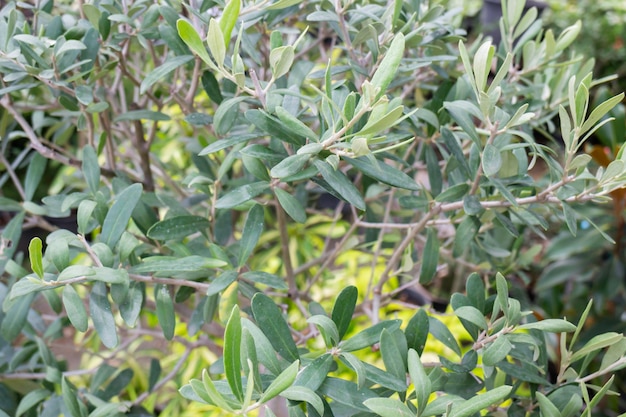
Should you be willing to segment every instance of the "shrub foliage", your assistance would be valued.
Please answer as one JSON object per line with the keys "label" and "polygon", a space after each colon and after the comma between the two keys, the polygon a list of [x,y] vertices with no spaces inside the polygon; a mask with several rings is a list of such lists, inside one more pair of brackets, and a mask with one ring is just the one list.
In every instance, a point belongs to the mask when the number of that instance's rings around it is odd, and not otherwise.
{"label": "shrub foliage", "polygon": [[[546,311],[532,302],[536,291],[561,291],[570,277],[529,274],[545,240],[565,225],[570,235],[612,240],[610,231],[595,222],[589,205],[608,202],[626,183],[626,156],[621,151],[599,168],[584,146],[609,121],[607,114],[623,100],[623,93],[590,106],[593,63],[568,51],[581,29],[580,21],[559,33],[544,29],[535,8],[524,9],[524,2],[504,1],[500,45],[481,38],[466,42],[459,12],[438,1],[199,1],[187,3],[109,0],[71,4],[49,0],[35,6],[10,1],[0,12],[0,129],[3,172],[0,206],[7,215],[1,245],[0,415],[75,416],[185,414],[186,400],[193,400],[189,413],[206,408],[226,414],[304,415],[471,416],[487,412],[495,416],[590,416],[598,406],[611,407],[615,372],[626,365],[626,339],[618,331],[586,332],[593,304],[570,313],[576,325],[561,318],[559,307]],[[442,302],[451,304],[443,316],[421,306]],[[83,359],[59,351],[59,342],[66,341]],[[41,235],[28,241],[26,231],[34,226]]]}

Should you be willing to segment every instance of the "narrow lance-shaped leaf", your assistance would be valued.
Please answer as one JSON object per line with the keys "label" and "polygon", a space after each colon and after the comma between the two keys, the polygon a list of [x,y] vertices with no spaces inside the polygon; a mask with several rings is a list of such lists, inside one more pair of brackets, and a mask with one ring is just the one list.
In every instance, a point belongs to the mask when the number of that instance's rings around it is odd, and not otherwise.
{"label": "narrow lance-shaped leaf", "polygon": [[289,216],[295,221],[299,223],[305,223],[307,218],[305,210],[299,201],[293,196],[286,191],[280,188],[274,188],[274,192],[278,201],[280,205]]}
{"label": "narrow lance-shaped leaf", "polygon": [[429,331],[429,323],[428,314],[423,309],[419,309],[409,321],[405,330],[405,336],[407,340],[407,347],[414,349],[419,354],[421,354],[425,346]]}
{"label": "narrow lance-shaped leaf", "polygon": [[264,228],[264,207],[258,204],[253,206],[249,212],[244,226],[240,243],[240,252],[238,262],[238,266],[240,267],[244,265],[254,250]]}
{"label": "narrow lance-shaped leaf", "polygon": [[437,232],[435,228],[429,228],[427,234],[427,240],[423,252],[422,264],[419,279],[420,283],[427,284],[431,282],[436,273],[439,260],[439,240],[437,236]]}
{"label": "narrow lance-shaped leaf", "polygon": [[174,335],[176,320],[173,300],[171,295],[167,286],[163,284],[158,284],[155,288],[156,309],[157,317],[161,326],[164,336],[167,340],[171,340]]}
{"label": "narrow lance-shaped leaf", "polygon": [[375,99],[377,99],[386,93],[387,88],[396,75],[398,69],[405,49],[405,39],[403,33],[397,33],[395,36],[378,68],[370,81],[372,85],[380,89]]}
{"label": "narrow lance-shaped leaf", "polygon": [[494,404],[502,402],[510,395],[512,387],[504,385],[488,391],[484,394],[480,394],[470,399],[463,402],[454,404],[448,416],[451,417],[469,417],[480,411],[484,410]]}
{"label": "narrow lance-shaped leaf", "polygon": [[63,302],[68,317],[73,326],[80,332],[85,332],[88,328],[88,316],[82,299],[78,294],[72,285],[66,285],[63,290]]}
{"label": "narrow lance-shaped leaf", "polygon": [[227,49],[232,33],[233,29],[236,23],[239,16],[241,5],[241,0],[229,0],[226,5],[220,19],[219,26],[222,32],[225,46]]}
{"label": "narrow lance-shaped leaf", "polygon": [[224,37],[217,21],[212,17],[209,22],[209,26],[207,38],[207,43],[210,51],[218,67],[222,68],[224,64],[225,56],[226,52],[225,43]]}
{"label": "narrow lance-shaped leaf", "polygon": [[42,279],[44,274],[42,256],[42,242],[39,237],[35,237],[30,241],[29,248],[29,254],[31,266],[32,270]]}
{"label": "narrow lance-shaped leaf", "polygon": [[243,401],[244,396],[241,378],[241,348],[242,330],[240,312],[237,305],[232,310],[230,317],[226,325],[224,340],[224,351],[223,356],[225,373],[229,385],[234,395],[239,401]]}
{"label": "narrow lance-shaped leaf", "polygon": [[329,185],[334,190],[348,202],[360,210],[365,210],[366,208],[365,202],[360,193],[349,179],[341,171],[333,169],[328,162],[316,160],[314,164],[324,179]]}
{"label": "narrow lance-shaped leaf", "polygon": [[184,215],[182,216],[171,217],[153,224],[147,232],[147,236],[152,239],[159,240],[174,240],[181,239],[198,231],[203,232],[207,230],[211,225],[205,217]]}
{"label": "narrow lance-shaped leaf", "polygon": [[418,406],[418,416],[422,413],[427,404],[432,388],[432,384],[425,371],[424,367],[418,354],[414,349],[409,349],[408,354],[408,369],[411,380],[413,384]]}
{"label": "narrow lance-shaped leaf", "polygon": [[278,306],[269,297],[262,293],[256,293],[252,300],[252,310],[258,326],[268,338],[276,351],[285,359],[292,362],[299,359],[298,351],[288,326],[284,319]]}
{"label": "narrow lance-shaped leaf", "polygon": [[270,400],[278,395],[290,386],[291,386],[296,378],[298,372],[299,366],[299,360],[296,360],[279,375],[276,378],[265,391],[258,402],[264,403]]}
{"label": "narrow lance-shaped leaf", "polygon": [[109,246],[113,250],[118,242],[122,234],[126,229],[133,211],[141,196],[143,188],[141,184],[137,183],[128,187],[117,195],[115,201],[109,210],[104,220],[100,237],[101,241]]}
{"label": "narrow lance-shaped leaf", "polygon": [[97,155],[94,149],[91,145],[88,145],[83,148],[83,152],[82,171],[83,175],[91,193],[94,194],[98,191],[99,187],[100,179],[100,169],[97,158]]}
{"label": "narrow lance-shaped leaf", "polygon": [[340,341],[342,339],[349,327],[355,308],[358,295],[358,291],[356,287],[352,286],[348,286],[341,291],[336,300],[331,314],[331,318],[336,323]]}
{"label": "narrow lance-shaped leaf", "polygon": [[377,414],[382,417],[415,417],[415,415],[404,403],[397,399],[393,398],[370,398],[363,402],[364,405]]}
{"label": "narrow lance-shaped leaf", "polygon": [[385,320],[387,321],[382,321],[368,328],[363,330],[350,338],[341,342],[339,346],[343,351],[356,351],[372,345],[379,342],[381,333],[384,329],[393,330],[399,328],[401,321],[399,320]]}
{"label": "narrow lance-shaped leaf", "polygon": [[296,385],[304,386],[314,391],[318,389],[327,377],[334,362],[334,358],[331,354],[325,353],[311,362],[299,372],[293,384]]}
{"label": "narrow lance-shaped leaf", "polygon": [[91,289],[89,307],[94,326],[103,344],[108,348],[112,348],[116,346],[118,342],[115,320],[111,309],[111,305],[107,293],[107,288],[105,282],[96,282]]}
{"label": "narrow lance-shaped leaf", "polygon": [[179,67],[194,59],[193,56],[187,55],[182,56],[178,56],[171,58],[167,60],[160,66],[156,68],[148,74],[142,81],[140,87],[140,94],[145,94],[154,84]]}
{"label": "narrow lance-shaped leaf", "polygon": [[0,334],[6,341],[12,341],[19,335],[27,321],[28,314],[31,308],[31,306],[36,294],[32,292],[31,293],[24,295],[12,302],[11,306],[5,314],[5,318],[2,322],[0,328]]}
{"label": "narrow lance-shaped leaf", "polygon": [[39,153],[35,153],[32,158],[28,166],[25,179],[24,180],[24,188],[25,200],[28,201],[32,200],[36,191],[39,186],[47,165],[48,160]]}
{"label": "narrow lance-shaped leaf", "polygon": [[396,187],[416,191],[420,189],[415,180],[403,172],[394,167],[376,159],[372,160],[366,157],[353,158],[345,157],[341,157],[353,166],[359,171],[368,176],[381,182]]}
{"label": "narrow lance-shaped leaf", "polygon": [[207,51],[201,38],[191,23],[183,19],[179,19],[176,24],[178,33],[180,37],[191,50],[196,54],[210,67],[215,70],[217,70],[217,68],[211,59]]}
{"label": "narrow lance-shaped leaf", "polygon": [[400,379],[406,378],[407,365],[406,367],[407,348],[406,339],[400,330],[391,331],[384,329],[381,334],[380,341],[380,349],[383,361],[388,372]]}
{"label": "narrow lance-shaped leaf", "polygon": [[288,388],[279,394],[279,395],[292,401],[301,401],[306,402],[312,406],[319,415],[323,415],[324,411],[324,404],[322,400],[315,392],[308,388],[303,386],[292,386]]}

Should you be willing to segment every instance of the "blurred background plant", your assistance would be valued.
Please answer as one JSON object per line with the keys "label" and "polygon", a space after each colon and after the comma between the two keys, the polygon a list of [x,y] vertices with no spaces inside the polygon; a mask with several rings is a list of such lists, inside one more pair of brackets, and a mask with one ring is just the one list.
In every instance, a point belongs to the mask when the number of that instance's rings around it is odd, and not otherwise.
{"label": "blurred background plant", "polygon": [[[620,196],[626,181],[622,133],[606,116],[620,117],[622,95],[602,91],[592,100],[590,93],[609,80],[593,74],[593,63],[572,48],[584,27],[578,21],[557,30],[545,30],[536,10],[516,1],[505,2],[500,45],[463,31],[463,9],[438,1],[354,2],[231,2],[179,2],[7,3],[0,12],[0,136],[2,140],[2,256],[0,370],[1,409],[8,415],[194,415],[217,404],[222,411],[350,415],[470,415],[481,410],[512,415],[572,415],[625,409],[609,388],[623,387],[624,379],[611,376],[624,365],[626,346],[622,333],[623,282],[611,276],[622,267],[620,237]],[[590,298],[599,301],[583,312]]]}

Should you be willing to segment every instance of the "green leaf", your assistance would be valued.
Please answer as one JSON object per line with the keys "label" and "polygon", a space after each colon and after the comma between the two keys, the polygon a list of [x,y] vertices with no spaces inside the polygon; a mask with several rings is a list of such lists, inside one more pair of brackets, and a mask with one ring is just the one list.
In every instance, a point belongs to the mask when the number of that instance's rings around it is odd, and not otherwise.
{"label": "green leaf", "polygon": [[148,377],[148,392],[152,392],[155,386],[158,381],[161,374],[162,369],[159,360],[153,357],[150,362],[150,367]]}
{"label": "green leaf", "polygon": [[45,389],[37,389],[27,393],[21,400],[15,412],[15,417],[19,417],[23,414],[30,410],[46,399],[51,396],[51,392]]}
{"label": "green leaf", "polygon": [[483,313],[484,313],[485,299],[485,286],[482,277],[477,273],[472,273],[468,278],[466,284],[466,288],[467,296],[473,306]]}
{"label": "green leaf", "polygon": [[[509,298],[508,285],[506,280],[502,274],[498,272],[496,275],[496,285],[497,299],[497,303],[502,311],[507,312],[509,302],[508,301]],[[494,303],[494,309],[496,304]],[[496,314],[492,316],[497,316]]]}
{"label": "green leaf", "polygon": [[43,175],[46,169],[47,163],[48,160],[40,154],[36,152],[33,156],[28,166],[24,183],[24,187],[25,201],[31,201],[33,198],[36,191],[40,184]]}
{"label": "green leaf", "polygon": [[[357,385],[359,389],[363,388],[365,386],[367,379],[367,372],[365,366],[365,364],[354,355],[348,352],[341,352],[340,358],[343,362],[348,364],[348,366],[354,370],[357,376]],[[400,390],[404,390],[405,387],[401,385]]]}
{"label": "green leaf", "polygon": [[453,405],[448,417],[469,417],[478,412],[485,410],[490,406],[494,404],[503,402],[510,394],[512,390],[512,386],[503,385],[473,397],[463,402],[453,404]]}
{"label": "green leaf", "polygon": [[327,396],[337,404],[349,407],[351,413],[345,413],[348,415],[353,415],[358,414],[354,411],[360,411],[369,412],[370,410],[364,406],[364,401],[371,398],[378,398],[380,395],[367,388],[358,389],[355,383],[345,380],[337,378],[328,377],[320,387],[318,391],[321,395]]}
{"label": "green leaf", "polygon": [[382,161],[366,157],[361,157],[353,159],[345,156],[342,158],[352,165],[359,171],[368,176],[385,184],[404,189],[416,191],[420,189],[415,180],[403,172],[387,164]]}
{"label": "green leaf", "polygon": [[191,23],[183,19],[179,19],[176,24],[178,33],[180,37],[190,49],[202,59],[211,68],[217,69],[211,59],[207,51],[201,38]]}
{"label": "green leaf", "polygon": [[221,273],[216,279],[212,281],[206,294],[208,296],[210,296],[218,294],[222,291],[229,287],[232,283],[236,281],[238,277],[238,272],[235,270],[231,270]]}
{"label": "green leaf", "polygon": [[612,345],[621,341],[625,337],[621,334],[613,332],[608,332],[595,336],[591,339],[581,348],[573,353],[570,360],[570,363],[573,363],[598,350]]}
{"label": "green leaf", "polygon": [[458,257],[462,256],[464,252],[468,249],[470,245],[477,233],[479,228],[479,222],[474,216],[469,216],[464,218],[457,228],[456,235],[454,242],[453,251],[453,256]]}
{"label": "green leaf", "polygon": [[287,8],[297,4],[300,4],[301,0],[280,0],[266,7],[265,10],[277,10]]}
{"label": "green leaf", "polygon": [[238,267],[242,267],[247,261],[256,246],[264,228],[264,207],[258,204],[253,206],[249,212],[242,232],[242,236],[240,242],[240,249],[238,263]]}
{"label": "green leaf", "polygon": [[489,366],[494,366],[501,361],[505,359],[513,347],[513,346],[505,335],[500,335],[502,336],[497,337],[495,341],[486,347],[483,353],[483,364]]}
{"label": "green leaf", "polygon": [[465,183],[461,183],[449,187],[439,194],[435,199],[436,202],[453,202],[461,200],[467,194],[470,189],[469,185]]}
{"label": "green leaf", "polygon": [[66,285],[63,290],[63,302],[68,317],[72,325],[80,332],[86,332],[88,329],[88,317],[83,300],[78,294],[72,285]]}
{"label": "green leaf", "polygon": [[74,386],[63,377],[61,381],[63,403],[70,413],[71,417],[87,417],[88,412],[87,412],[86,408],[82,402],[79,402],[77,392]]}
{"label": "green leaf", "polygon": [[28,249],[29,249],[29,256],[31,265],[31,269],[39,276],[39,278],[43,279],[44,274],[42,252],[42,242],[39,237],[35,237],[30,241]]}
{"label": "green leaf", "polygon": [[336,345],[339,341],[339,333],[336,326],[335,322],[328,317],[324,315],[319,314],[311,316],[307,319],[307,323],[311,323],[317,326],[325,341],[326,346],[329,348]]}
{"label": "green leaf", "polygon": [[618,104],[622,102],[624,98],[624,92],[617,95],[606,100],[597,106],[591,113],[587,119],[583,124],[580,130],[580,134],[581,136],[588,131],[601,119],[612,109]]}
{"label": "green leaf", "polygon": [[226,44],[223,33],[222,32],[217,21],[212,17],[209,22],[209,27],[207,37],[207,43],[210,51],[216,63],[219,68],[223,68],[225,58],[226,50],[225,46]]}
{"label": "green leaf", "polygon": [[279,375],[283,369],[278,359],[274,349],[270,341],[260,329],[254,324],[251,321],[244,318],[242,320],[242,324],[245,330],[249,332],[254,340],[258,359],[273,375]]}
{"label": "green leaf", "polygon": [[428,228],[426,244],[425,244],[422,256],[422,264],[420,272],[419,282],[422,284],[429,284],[435,276],[437,271],[437,267],[439,259],[439,239],[437,236],[437,232],[435,228]]}
{"label": "green leaf", "polygon": [[280,393],[280,397],[281,396],[289,400],[296,401],[303,401],[308,403],[312,405],[319,415],[324,415],[324,404],[322,400],[315,392],[308,388],[303,386],[291,386],[286,389]]}
{"label": "green leaf", "polygon": [[262,131],[275,138],[277,138],[281,141],[293,144],[299,147],[303,146],[305,142],[305,138],[286,128],[278,118],[273,117],[266,112],[258,109],[246,110],[245,115],[246,120]]}
{"label": "green leaf", "polygon": [[[28,314],[31,309],[31,305],[34,299],[36,294],[32,292],[18,298],[13,295],[13,288],[12,290],[12,300],[14,300],[11,305],[5,313],[5,318],[2,322],[0,328],[0,334],[5,340],[12,341],[20,334],[27,321]],[[21,282],[28,278],[23,278],[20,282]]]}
{"label": "green leaf", "polygon": [[472,306],[463,306],[455,309],[455,314],[461,319],[467,320],[469,322],[477,326],[481,329],[486,330],[488,329],[488,325],[486,320],[483,314],[476,308]]}
{"label": "green leaf", "polygon": [[388,372],[394,376],[400,379],[406,378],[407,367],[406,363],[407,349],[406,339],[401,331],[398,330],[390,331],[384,328],[380,337],[380,350],[384,365]]}
{"label": "green leaf", "polygon": [[433,337],[434,337],[457,354],[457,355],[462,356],[461,351],[457,342],[453,335],[448,327],[435,317],[429,317],[429,330]]}
{"label": "green leaf", "polygon": [[236,23],[240,13],[241,5],[241,0],[229,0],[226,5],[223,11],[222,15],[220,19],[219,25],[223,35],[225,47],[228,47],[232,33],[234,27]]}
{"label": "green leaf", "polygon": [[118,343],[115,320],[113,315],[107,293],[107,288],[104,282],[95,282],[90,293],[90,300],[89,304],[90,314],[95,328],[103,344],[110,349],[114,348]]}
{"label": "green leaf", "polygon": [[418,416],[422,413],[426,406],[432,390],[432,384],[425,371],[424,367],[418,354],[414,349],[409,349],[408,354],[408,369],[411,380],[413,384],[417,401],[418,411]]}
{"label": "green leaf", "polygon": [[[226,411],[232,413],[234,410],[226,399],[217,390],[211,378],[206,369],[204,369],[202,375],[202,381],[205,393],[208,396],[209,402]],[[193,389],[197,392],[196,388]]]}
{"label": "green leaf", "polygon": [[118,194],[113,204],[109,210],[104,220],[100,236],[100,240],[109,246],[113,251],[122,234],[126,229],[133,211],[141,196],[143,188],[139,182],[128,187]]}
{"label": "green leaf", "polygon": [[524,324],[518,327],[518,329],[537,329],[546,332],[560,333],[563,332],[573,332],[577,329],[575,325],[565,320],[559,319],[544,319],[544,320],[536,322]]}
{"label": "green leaf", "polygon": [[158,222],[151,226],[147,232],[147,236],[152,239],[159,240],[178,240],[194,233],[201,232],[208,230],[211,226],[210,222],[205,217],[186,215],[181,216],[171,217]]}
{"label": "green leaf", "polygon": [[264,192],[269,188],[269,183],[265,181],[261,181],[244,185],[229,191],[215,202],[215,208],[220,209],[229,209],[240,205],[250,200]]}
{"label": "green leaf", "polygon": [[207,269],[211,269],[223,267],[228,264],[220,259],[202,257],[195,255],[180,258],[167,256],[154,256],[146,259],[144,262],[132,267],[131,271],[135,273],[141,273],[160,272],[165,274],[172,273],[201,271]]}
{"label": "green leaf", "polygon": [[127,284],[129,281],[129,277],[128,273],[126,269],[117,269],[106,267],[93,267],[93,275],[89,275],[89,279],[100,281],[107,283],[114,284]]}
{"label": "green leaf", "polygon": [[481,114],[480,110],[470,102],[458,100],[453,102],[444,102],[443,106],[446,110],[466,134],[469,135],[473,142],[478,146],[482,147],[481,141],[474,124],[472,116],[480,118]]}
{"label": "green leaf", "polygon": [[299,353],[288,326],[284,319],[278,306],[269,297],[262,293],[256,293],[252,299],[252,311],[258,326],[270,341],[272,345],[281,356],[288,361],[293,362],[299,359]]}
{"label": "green leaf", "polygon": [[307,218],[305,210],[297,199],[286,191],[276,186],[273,190],[280,205],[289,216],[295,221],[299,223],[305,223]]}
{"label": "green leaf", "polygon": [[[239,113],[238,106],[246,97],[244,96],[239,96],[221,102],[214,115],[213,122],[213,126],[217,134],[220,136],[226,135],[233,126]],[[218,141],[199,152],[203,155],[215,152],[231,145],[231,143],[226,141],[225,142]],[[228,140],[233,142],[233,146],[239,140],[239,136]],[[218,149],[217,145],[223,143],[226,145]]]}
{"label": "green leaf", "polygon": [[491,144],[487,144],[484,149],[483,152],[482,164],[483,170],[486,176],[490,177],[497,174],[500,169],[502,165],[502,159],[500,151],[498,148]]}
{"label": "green leaf", "polygon": [[32,275],[29,275],[24,277],[18,281],[12,286],[9,299],[13,300],[28,294],[45,290],[50,288],[54,288],[54,286],[47,285],[46,286],[42,280]]}
{"label": "green leaf", "polygon": [[429,332],[429,323],[428,314],[423,309],[419,309],[409,321],[405,330],[405,336],[407,340],[407,347],[413,349],[419,354],[423,352]]}
{"label": "green leaf", "polygon": [[139,95],[144,95],[154,84],[179,67],[194,59],[194,57],[190,55],[183,55],[169,58],[160,66],[156,68],[148,74],[145,77],[141,82]]}
{"label": "green leaf", "polygon": [[167,340],[171,340],[173,338],[176,324],[176,319],[173,300],[167,285],[161,284],[155,285],[156,314],[164,334],[164,336]]}
{"label": "green leaf", "polygon": [[97,155],[94,149],[91,145],[86,145],[83,149],[82,172],[86,182],[92,195],[98,191],[100,183],[100,167],[98,162]]}
{"label": "green leaf", "polygon": [[332,320],[334,321],[337,327],[339,340],[337,342],[341,340],[347,331],[352,320],[358,296],[358,289],[354,286],[348,286],[340,292],[335,301],[331,315]]}
{"label": "green leaf", "polygon": [[350,352],[359,350],[379,342],[382,330],[386,329],[392,331],[400,327],[401,321],[399,320],[386,320],[378,323],[361,331],[347,340],[342,341],[339,346],[344,351]]}
{"label": "green leaf", "polygon": [[299,136],[303,137],[315,143],[319,140],[319,136],[305,124],[300,120],[284,108],[278,105],[275,109],[275,113],[286,128],[292,131]]}
{"label": "green leaf", "polygon": [[242,330],[240,312],[238,306],[234,306],[231,313],[225,329],[223,358],[226,377],[229,385],[234,395],[239,401],[243,401],[244,396],[241,378],[241,348]]}
{"label": "green leaf", "polygon": [[324,381],[329,373],[334,362],[334,358],[331,354],[325,353],[311,362],[298,373],[293,385],[304,386],[312,390],[316,391]]}
{"label": "green leaf", "polygon": [[473,70],[477,88],[479,92],[484,92],[486,89],[487,78],[491,70],[491,64],[495,53],[495,49],[489,40],[480,46],[474,55]]}
{"label": "green leaf", "polygon": [[365,210],[366,208],[365,202],[360,193],[353,184],[343,172],[334,169],[327,161],[315,160],[314,165],[319,171],[323,178],[336,193],[359,210]]}
{"label": "green leaf", "polygon": [[541,417],[561,417],[561,413],[558,407],[553,404],[545,395],[540,392],[536,392],[536,396],[541,412]]}
{"label": "green leaf", "polygon": [[270,171],[270,175],[275,178],[283,178],[291,176],[301,171],[307,163],[311,158],[311,154],[295,154],[287,157],[273,167]]}
{"label": "green leaf", "polygon": [[403,34],[399,31],[394,37],[378,68],[372,77],[371,84],[375,87],[380,89],[375,99],[380,98],[384,93],[385,95],[388,86],[395,77],[404,53],[405,45],[405,39]]}
{"label": "green leaf", "polygon": [[265,391],[259,400],[260,403],[265,403],[278,395],[292,385],[295,380],[298,373],[299,365],[299,360],[296,360],[288,367],[276,377]]}
{"label": "green leaf", "polygon": [[289,289],[284,279],[276,275],[261,271],[248,271],[240,275],[244,278],[258,284],[266,285],[272,288],[284,290]]}
{"label": "green leaf", "polygon": [[295,56],[295,51],[293,45],[285,45],[287,46],[282,46],[272,49],[269,59],[270,63],[270,67],[273,76],[276,80],[286,74],[290,69],[293,63]]}
{"label": "green leaf", "polygon": [[404,403],[397,399],[393,398],[371,398],[363,402],[364,405],[377,414],[383,417],[415,417],[415,415]]}
{"label": "green leaf", "polygon": [[621,340],[613,344],[608,348],[601,361],[600,370],[603,370],[610,366],[612,366],[619,360],[623,357],[626,352],[626,338],[622,338]]}
{"label": "green leaf", "polygon": [[167,115],[161,112],[149,110],[132,110],[124,113],[118,116],[114,120],[115,122],[126,121],[144,120],[161,121],[168,121],[172,119]]}

